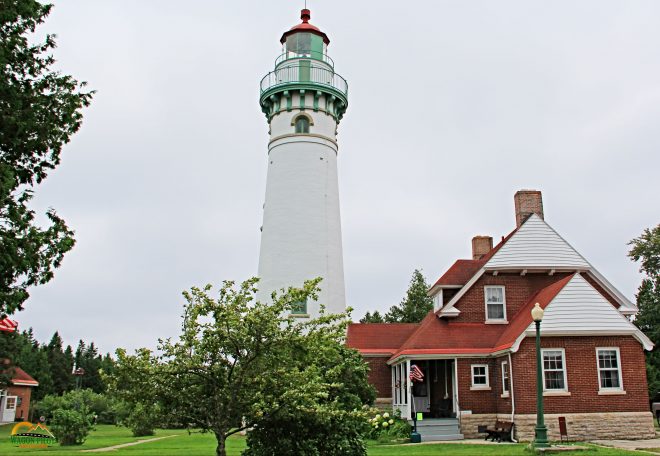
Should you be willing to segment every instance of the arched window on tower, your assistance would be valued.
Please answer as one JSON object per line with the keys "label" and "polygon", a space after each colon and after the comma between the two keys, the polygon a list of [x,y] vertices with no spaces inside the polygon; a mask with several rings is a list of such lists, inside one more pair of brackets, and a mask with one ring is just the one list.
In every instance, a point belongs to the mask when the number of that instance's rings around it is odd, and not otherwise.
{"label": "arched window on tower", "polygon": [[296,118],[295,123],[295,133],[298,134],[308,134],[309,132],[310,123],[309,119],[305,116],[301,115]]}

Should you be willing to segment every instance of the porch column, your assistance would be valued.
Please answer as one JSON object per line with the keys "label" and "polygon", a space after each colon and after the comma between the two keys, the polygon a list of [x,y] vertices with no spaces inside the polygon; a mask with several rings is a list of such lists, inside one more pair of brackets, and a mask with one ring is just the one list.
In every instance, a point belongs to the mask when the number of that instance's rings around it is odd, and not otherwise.
{"label": "porch column", "polygon": [[406,402],[408,405],[408,420],[412,419],[413,410],[412,397],[412,388],[410,378],[410,360],[408,359],[405,365],[406,366],[405,371],[405,384],[407,385],[405,393],[406,395]]}

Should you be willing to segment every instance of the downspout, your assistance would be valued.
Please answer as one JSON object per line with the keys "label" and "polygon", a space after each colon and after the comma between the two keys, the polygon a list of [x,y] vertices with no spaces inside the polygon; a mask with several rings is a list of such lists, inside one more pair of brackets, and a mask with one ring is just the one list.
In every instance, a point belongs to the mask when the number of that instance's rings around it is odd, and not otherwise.
{"label": "downspout", "polygon": [[[508,354],[509,370],[510,384],[511,410],[511,422],[514,423],[515,407],[514,387],[513,378],[513,368],[510,350]],[[511,433],[511,439],[514,443],[518,443],[514,436],[515,430],[515,423],[514,426],[514,432]]]}

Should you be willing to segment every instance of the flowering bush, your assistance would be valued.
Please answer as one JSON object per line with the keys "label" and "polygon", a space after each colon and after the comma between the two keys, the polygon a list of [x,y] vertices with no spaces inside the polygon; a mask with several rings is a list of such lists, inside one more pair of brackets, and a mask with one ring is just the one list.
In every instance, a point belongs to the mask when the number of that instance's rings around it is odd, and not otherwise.
{"label": "flowering bush", "polygon": [[376,409],[371,409],[367,423],[368,427],[367,438],[382,442],[389,442],[394,440],[410,438],[411,427],[406,420],[401,419],[399,411],[391,412],[386,412]]}

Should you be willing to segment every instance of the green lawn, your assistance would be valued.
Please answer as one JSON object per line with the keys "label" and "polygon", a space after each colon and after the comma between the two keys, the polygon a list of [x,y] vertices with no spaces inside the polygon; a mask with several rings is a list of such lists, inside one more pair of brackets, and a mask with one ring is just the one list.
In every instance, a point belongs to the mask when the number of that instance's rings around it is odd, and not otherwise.
{"label": "green lawn", "polygon": [[[409,456],[456,455],[486,455],[490,456],[523,455],[527,456],[531,454],[525,451],[525,445],[476,445],[462,444],[380,445],[370,441],[368,456],[390,456],[405,455]],[[174,435],[174,437],[120,449],[109,454],[165,456],[185,455],[214,455],[215,439],[213,435],[195,433],[190,435],[184,430],[158,430],[155,437]],[[47,449],[22,449],[13,446],[9,441],[10,425],[0,426],[0,455],[5,456],[24,455],[33,455],[41,453],[67,456],[101,455],[109,453],[79,453],[85,449],[98,448],[137,441],[126,428],[104,425],[99,425],[82,447],[51,447]],[[561,455],[608,456],[640,455],[640,453],[623,451],[594,447],[592,451],[580,452],[566,452]],[[238,456],[245,447],[245,437],[235,436],[228,440],[228,455]]]}

